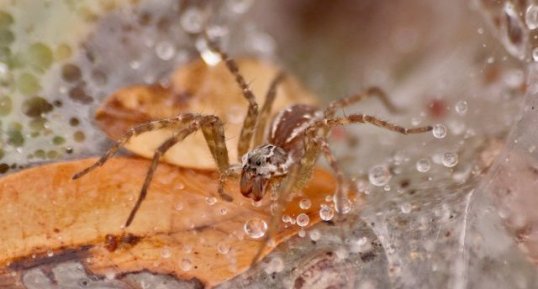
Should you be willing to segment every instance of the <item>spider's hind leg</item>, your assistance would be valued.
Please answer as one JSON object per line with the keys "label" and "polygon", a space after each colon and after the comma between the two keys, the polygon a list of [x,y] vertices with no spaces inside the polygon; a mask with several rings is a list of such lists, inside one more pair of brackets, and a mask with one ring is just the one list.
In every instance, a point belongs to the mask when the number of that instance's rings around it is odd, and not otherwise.
{"label": "spider's hind leg", "polygon": [[332,117],[336,114],[336,110],[354,104],[371,97],[377,97],[382,103],[387,110],[392,113],[398,113],[402,112],[402,109],[398,108],[390,99],[385,92],[381,88],[377,87],[371,87],[360,93],[347,97],[335,100],[331,102],[325,110],[325,117]]}

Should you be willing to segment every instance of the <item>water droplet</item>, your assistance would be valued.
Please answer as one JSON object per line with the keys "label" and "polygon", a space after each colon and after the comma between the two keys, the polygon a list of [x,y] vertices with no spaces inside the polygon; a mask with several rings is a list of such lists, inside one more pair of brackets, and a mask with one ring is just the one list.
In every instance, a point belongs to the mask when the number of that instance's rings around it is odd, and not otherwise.
{"label": "water droplet", "polygon": [[282,218],[282,222],[287,223],[294,224],[295,222],[295,220],[288,215],[283,215]]}
{"label": "water droplet", "polygon": [[431,167],[431,164],[429,160],[427,159],[421,159],[417,161],[416,166],[417,171],[424,173],[429,171]]}
{"label": "water droplet", "polygon": [[304,210],[309,209],[311,207],[311,203],[310,199],[302,199],[299,204],[300,208]]}
{"label": "water droplet", "polygon": [[520,12],[512,1],[506,1],[503,8],[504,14],[503,22],[504,26],[502,29],[503,30],[502,39],[506,49],[513,55],[523,60],[526,56],[526,52],[528,40],[528,34],[525,30],[525,24],[520,16]]}
{"label": "water droplet", "polygon": [[334,197],[335,202],[335,206],[336,212],[338,212],[342,214],[346,214],[350,212],[352,208],[352,203],[349,199],[345,198],[343,200],[342,199],[340,204],[339,198],[336,197],[336,194]]}
{"label": "water droplet", "polygon": [[335,213],[333,208],[330,207],[325,205],[322,205],[319,212],[320,218],[324,221],[329,221],[333,219]]}
{"label": "water droplet", "polygon": [[320,231],[316,229],[315,229],[311,231],[310,231],[309,235],[311,240],[314,241],[316,241],[320,239],[321,235]]}
{"label": "water droplet", "polygon": [[407,214],[411,212],[412,208],[411,204],[409,203],[404,203],[402,204],[401,204],[400,208],[402,213]]}
{"label": "water droplet", "polygon": [[385,186],[390,180],[392,176],[386,166],[382,165],[378,165],[371,168],[369,171],[368,177],[371,184],[375,186]]}
{"label": "water droplet", "polygon": [[210,197],[206,197],[206,203],[211,206],[217,203],[217,198],[212,196]]}
{"label": "water droplet", "polygon": [[528,6],[525,15],[525,20],[528,28],[530,29],[534,29],[538,28],[538,6],[532,4]]}
{"label": "water droplet", "polygon": [[345,248],[341,247],[336,250],[335,251],[336,256],[339,260],[343,260],[347,258],[349,254],[347,250]]}
{"label": "water droplet", "polygon": [[190,259],[184,258],[183,258],[180,263],[180,269],[186,272],[191,270],[192,268],[192,263]]}
{"label": "water droplet", "polygon": [[185,245],[184,245],[183,249],[184,253],[188,254],[192,252],[192,246],[187,244]]}
{"label": "water droplet", "polygon": [[229,0],[228,3],[230,8],[234,13],[241,14],[245,13],[251,6],[253,2],[253,0]]}
{"label": "water droplet", "polygon": [[264,236],[266,231],[267,231],[267,223],[263,220],[258,218],[254,218],[249,220],[245,223],[243,228],[245,233],[250,237],[254,239],[258,239]]}
{"label": "water droplet", "polygon": [[226,242],[219,242],[217,245],[217,249],[219,253],[224,255],[228,253],[229,253],[230,249],[230,245]]}
{"label": "water droplet", "polygon": [[440,139],[444,138],[447,134],[447,129],[445,125],[441,124],[435,124],[432,131],[434,137]]}
{"label": "water droplet", "polygon": [[183,203],[177,203],[174,207],[174,208],[176,211],[180,211],[183,210],[184,206]]}
{"label": "water droplet", "polygon": [[411,120],[411,124],[414,126],[418,126],[421,122],[421,118],[417,117],[413,117]]}
{"label": "water droplet", "polygon": [[534,61],[538,61],[538,48],[534,48],[532,51],[532,57]]}
{"label": "water droplet", "polygon": [[131,69],[135,70],[139,69],[141,64],[140,61],[139,61],[134,60],[130,62],[129,65],[131,68]]}
{"label": "water droplet", "polygon": [[301,213],[296,218],[297,225],[304,227],[308,225],[310,220],[308,215]]}
{"label": "water droplet", "polygon": [[455,106],[455,111],[460,115],[465,115],[468,109],[468,106],[467,101],[463,100],[461,100],[457,102]]}
{"label": "water droplet", "polygon": [[48,250],[47,252],[47,256],[49,257],[53,257],[54,256],[54,252],[52,250]]}
{"label": "water droplet", "polygon": [[191,33],[198,33],[202,31],[204,26],[205,19],[204,14],[202,10],[196,7],[191,7],[186,9],[183,13],[180,18],[180,25],[186,32]]}
{"label": "water droplet", "polygon": [[525,76],[523,71],[519,69],[509,69],[504,73],[503,78],[504,81],[506,85],[513,89],[515,89],[519,88],[523,84],[525,80]]}
{"label": "water droplet", "polygon": [[458,156],[456,153],[450,152],[446,152],[445,154],[444,152],[442,159],[442,163],[445,167],[449,167],[450,168],[456,166],[458,162]]}
{"label": "water droplet", "polygon": [[298,233],[298,235],[299,237],[304,238],[306,235],[306,233],[304,229],[300,229]]}
{"label": "water droplet", "polygon": [[210,66],[214,66],[218,64],[221,60],[221,58],[219,54],[213,51],[209,48],[205,39],[204,38],[200,38],[195,43],[196,47],[205,63]]}
{"label": "water droplet", "polygon": [[175,53],[175,49],[172,43],[171,43],[167,41],[162,41],[158,43],[157,44],[155,48],[156,55],[161,59],[166,61],[172,59]]}
{"label": "water droplet", "polygon": [[270,261],[264,268],[264,271],[268,274],[277,273],[283,271],[285,266],[284,263],[283,259],[277,256],[274,256]]}
{"label": "water droplet", "polygon": [[166,247],[164,248],[163,248],[161,252],[161,256],[162,258],[167,259],[171,257],[172,253],[170,248]]}

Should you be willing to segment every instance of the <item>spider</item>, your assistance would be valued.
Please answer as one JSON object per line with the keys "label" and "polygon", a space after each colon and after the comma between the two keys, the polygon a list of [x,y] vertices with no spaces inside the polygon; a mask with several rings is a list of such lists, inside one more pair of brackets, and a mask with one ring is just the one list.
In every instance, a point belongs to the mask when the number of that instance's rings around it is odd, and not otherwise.
{"label": "spider", "polygon": [[327,139],[332,128],[339,126],[357,123],[366,123],[406,135],[431,131],[433,126],[406,128],[366,114],[336,115],[337,110],[370,97],[378,97],[391,112],[399,111],[380,88],[373,87],[355,95],[331,102],[324,110],[314,105],[295,104],[277,113],[270,122],[270,116],[278,85],[286,78],[285,73],[279,72],[273,79],[266,94],[265,100],[260,110],[254,95],[240,72],[237,63],[213,42],[208,40],[208,47],[219,55],[241,90],[243,95],[248,102],[248,109],[242,125],[237,149],[239,158],[238,163],[230,164],[225,139],[224,124],[218,116],[195,113],[182,113],[172,118],[155,120],[133,127],[108,150],[97,162],[74,175],[72,179],[77,179],[102,165],[133,137],[146,132],[167,128],[176,129],[175,133],[156,149],[138,197],[125,223],[125,229],[131,225],[137,212],[146,196],[160,158],[173,146],[195,132],[201,130],[220,173],[218,193],[222,200],[233,201],[232,197],[224,191],[224,186],[228,178],[239,178],[239,188],[242,195],[255,201],[261,201],[270,190],[276,205],[265,236],[265,242],[252,263],[257,261],[268,242],[271,232],[275,230],[283,210],[283,204],[288,200],[291,193],[301,191],[309,179],[319,156],[324,155],[335,174],[338,184],[334,199],[336,212],[342,212],[346,197],[346,180],[329,146]]}

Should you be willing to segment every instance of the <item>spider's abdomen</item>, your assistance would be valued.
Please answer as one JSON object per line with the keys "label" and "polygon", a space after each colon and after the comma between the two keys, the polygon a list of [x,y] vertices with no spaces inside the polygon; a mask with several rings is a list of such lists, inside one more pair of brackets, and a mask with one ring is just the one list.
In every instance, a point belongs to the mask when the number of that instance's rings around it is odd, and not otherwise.
{"label": "spider's abdomen", "polygon": [[273,120],[268,133],[268,142],[282,148],[287,151],[290,151],[298,139],[302,138],[304,131],[315,122],[323,118],[323,113],[316,106],[301,104],[293,105],[276,115]]}

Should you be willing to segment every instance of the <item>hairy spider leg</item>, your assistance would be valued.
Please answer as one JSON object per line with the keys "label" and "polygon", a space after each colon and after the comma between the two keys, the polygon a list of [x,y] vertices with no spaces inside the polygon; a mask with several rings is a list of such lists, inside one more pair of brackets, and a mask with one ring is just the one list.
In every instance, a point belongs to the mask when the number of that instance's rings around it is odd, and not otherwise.
{"label": "hairy spider leg", "polygon": [[[145,198],[153,177],[155,171],[158,165],[160,158],[173,146],[201,128],[209,148],[217,164],[220,164],[221,174],[229,166],[226,146],[224,140],[225,139],[222,121],[217,116],[209,115],[197,115],[187,127],[179,131],[160,145],[154,153],[151,165],[146,175],[145,180],[134,207],[133,207],[125,224],[125,227],[130,226],[141,204]],[[221,194],[221,198],[228,201],[232,200],[231,196],[224,194]]]}
{"label": "hairy spider leg", "polygon": [[331,128],[335,126],[345,125],[349,124],[358,123],[368,123],[381,128],[400,133],[405,135],[412,134],[427,132],[432,130],[434,128],[432,126],[428,126],[412,128],[408,128],[398,125],[389,122],[370,115],[362,114],[351,114],[351,115],[320,120],[314,123],[308,130],[315,130],[323,128]]}
{"label": "hairy spider leg", "polygon": [[395,106],[384,91],[380,88],[376,87],[371,87],[363,92],[347,97],[332,101],[324,111],[326,117],[331,118],[335,116],[336,110],[356,103],[361,101],[367,98],[374,97],[378,97],[389,112],[396,113],[402,112],[402,110]]}
{"label": "hairy spider leg", "polygon": [[209,115],[204,117],[204,121],[202,121],[201,126],[203,134],[214,160],[217,165],[219,172],[223,172],[230,166],[229,161],[228,151],[226,146],[225,137],[224,125],[222,121],[218,116]]}
{"label": "hairy spider leg", "polygon": [[230,166],[220,173],[218,190],[219,196],[223,199],[227,201],[233,201],[233,198],[224,191],[224,187],[225,183],[228,178],[238,178],[241,172],[242,166],[241,164],[235,164]]}
{"label": "hairy spider leg", "polygon": [[71,179],[77,179],[83,176],[106,163],[109,158],[111,157],[124,145],[132,138],[146,132],[168,128],[178,128],[183,125],[191,121],[195,118],[195,115],[191,113],[185,113],[177,116],[173,118],[164,119],[152,121],[138,125],[132,128],[111,147],[97,162],[81,171],[75,174]]}
{"label": "hairy spider leg", "polygon": [[257,103],[254,95],[250,89],[244,78],[240,73],[237,63],[224,52],[220,48],[217,44],[209,39],[206,34],[206,41],[208,42],[208,46],[213,50],[218,53],[224,62],[227,68],[234,77],[242,92],[249,104],[247,114],[244,119],[238,143],[237,152],[238,150],[238,160],[241,161],[241,157],[249,151],[259,112]]}
{"label": "hairy spider leg", "polygon": [[134,219],[135,216],[141,204],[145,198],[148,190],[161,157],[163,155],[173,146],[198,129],[199,124],[197,122],[193,122],[189,127],[181,130],[170,138],[160,145],[154,153],[151,165],[148,170],[142,187],[137,200],[129,215],[125,224],[125,227],[129,227]]}
{"label": "hairy spider leg", "polygon": [[301,166],[297,178],[298,179],[296,187],[302,188],[310,178],[313,168],[320,154],[323,153],[336,175],[337,180],[336,205],[337,212],[342,212],[344,203],[347,200],[345,195],[346,181],[342,172],[324,137],[320,137],[320,131],[326,132],[335,126],[357,123],[369,123],[379,127],[400,133],[405,135],[426,132],[432,130],[432,126],[428,126],[415,128],[407,128],[397,125],[388,122],[369,115],[359,114],[353,114],[348,116],[320,120],[311,125],[305,132],[305,154],[301,161]]}
{"label": "hairy spider leg", "polygon": [[317,137],[312,140],[319,143],[321,147],[321,150],[336,176],[337,184],[337,189],[334,201],[336,210],[338,214],[342,214],[344,211],[344,206],[347,201],[347,195],[346,197],[348,187],[346,179],[343,172],[340,167],[325,138]]}
{"label": "hairy spider leg", "polygon": [[265,134],[270,115],[276,96],[277,89],[279,84],[285,79],[285,73],[281,70],[273,79],[270,84],[269,88],[266,94],[264,103],[260,111],[256,125],[253,143],[253,147],[257,147],[263,144],[265,139]]}

